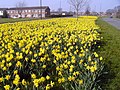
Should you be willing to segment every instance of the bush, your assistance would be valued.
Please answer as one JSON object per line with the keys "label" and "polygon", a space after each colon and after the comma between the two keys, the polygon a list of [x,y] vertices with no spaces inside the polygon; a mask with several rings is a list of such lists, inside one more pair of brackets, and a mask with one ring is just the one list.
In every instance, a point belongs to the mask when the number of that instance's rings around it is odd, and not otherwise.
{"label": "bush", "polygon": [[8,18],[8,15],[6,10],[3,11],[3,16],[1,17],[5,18]]}

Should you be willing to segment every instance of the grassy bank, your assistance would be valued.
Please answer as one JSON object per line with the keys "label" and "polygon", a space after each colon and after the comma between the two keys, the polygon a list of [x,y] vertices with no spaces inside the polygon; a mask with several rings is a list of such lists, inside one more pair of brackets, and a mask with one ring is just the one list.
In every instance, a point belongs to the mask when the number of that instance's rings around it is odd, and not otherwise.
{"label": "grassy bank", "polygon": [[38,20],[40,18],[14,18],[16,19],[10,18],[0,18],[0,24],[5,23],[12,23],[16,22],[25,21]]}
{"label": "grassy bank", "polygon": [[100,26],[102,30],[101,29],[101,34],[103,37],[102,43],[102,47],[100,53],[101,56],[103,56],[106,67],[105,65],[105,71],[108,71],[108,74],[104,74],[101,78],[102,78],[102,82],[103,90],[119,90],[120,88],[120,31],[114,27],[107,23],[103,21],[101,20],[103,19],[99,19],[97,22],[98,25]]}

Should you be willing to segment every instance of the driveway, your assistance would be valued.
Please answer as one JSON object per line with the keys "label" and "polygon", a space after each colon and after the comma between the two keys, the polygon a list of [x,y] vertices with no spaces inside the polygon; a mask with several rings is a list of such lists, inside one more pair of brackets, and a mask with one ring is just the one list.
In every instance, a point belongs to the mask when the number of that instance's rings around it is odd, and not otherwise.
{"label": "driveway", "polygon": [[103,18],[103,20],[107,22],[118,29],[120,29],[120,19],[114,18]]}

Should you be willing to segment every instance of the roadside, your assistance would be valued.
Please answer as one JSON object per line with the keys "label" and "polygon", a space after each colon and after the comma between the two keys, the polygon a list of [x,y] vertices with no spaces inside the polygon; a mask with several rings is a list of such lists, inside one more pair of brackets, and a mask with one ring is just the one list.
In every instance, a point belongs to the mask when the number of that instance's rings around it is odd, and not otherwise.
{"label": "roadside", "polygon": [[120,19],[114,18],[104,18],[102,19],[112,25],[118,29],[120,29]]}
{"label": "roadside", "polygon": [[12,23],[16,22],[25,21],[38,20],[38,18],[15,18],[17,19],[9,18],[0,18],[0,24],[7,23]]}
{"label": "roadside", "polygon": [[100,32],[103,38],[102,42],[102,46],[100,52],[99,52],[102,57],[103,55],[104,60],[103,61],[105,64],[105,71],[104,69],[105,73],[107,70],[108,74],[106,74],[102,75],[101,80],[102,80],[101,82],[103,90],[120,90],[120,31],[111,25],[105,22],[105,21],[109,21],[107,22],[111,23],[115,22],[115,20],[106,18],[102,19],[104,20],[100,19],[96,21],[98,22],[96,22],[101,28],[101,32]]}
{"label": "roadside", "polygon": [[[28,21],[37,20],[42,20],[39,18],[0,18],[0,24],[8,23],[12,23],[24,21]],[[45,20],[48,19],[46,20],[50,19],[54,19],[50,17],[46,18],[41,19],[43,20]],[[72,18],[70,17],[59,17],[60,18]],[[54,16],[54,18],[55,18],[55,17]],[[57,17],[57,18],[58,18],[58,17]]]}

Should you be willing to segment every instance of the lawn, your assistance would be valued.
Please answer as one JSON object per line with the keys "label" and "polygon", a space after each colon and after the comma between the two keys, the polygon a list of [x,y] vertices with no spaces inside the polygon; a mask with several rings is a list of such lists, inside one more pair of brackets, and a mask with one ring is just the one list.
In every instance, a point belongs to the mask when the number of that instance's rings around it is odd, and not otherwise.
{"label": "lawn", "polygon": [[0,18],[0,24],[5,23],[11,23],[23,21],[27,21],[34,20],[38,20],[40,18],[15,18],[17,19],[9,18]]}
{"label": "lawn", "polygon": [[103,56],[105,65],[105,71],[104,69],[105,73],[107,70],[108,74],[104,74],[101,78],[102,78],[102,84],[103,90],[119,90],[120,88],[120,40],[119,42],[120,38],[120,31],[114,27],[107,23],[103,21],[101,20],[103,19],[98,19],[96,23],[101,27],[101,34],[103,38],[102,43],[102,47],[100,53],[101,56]]}

